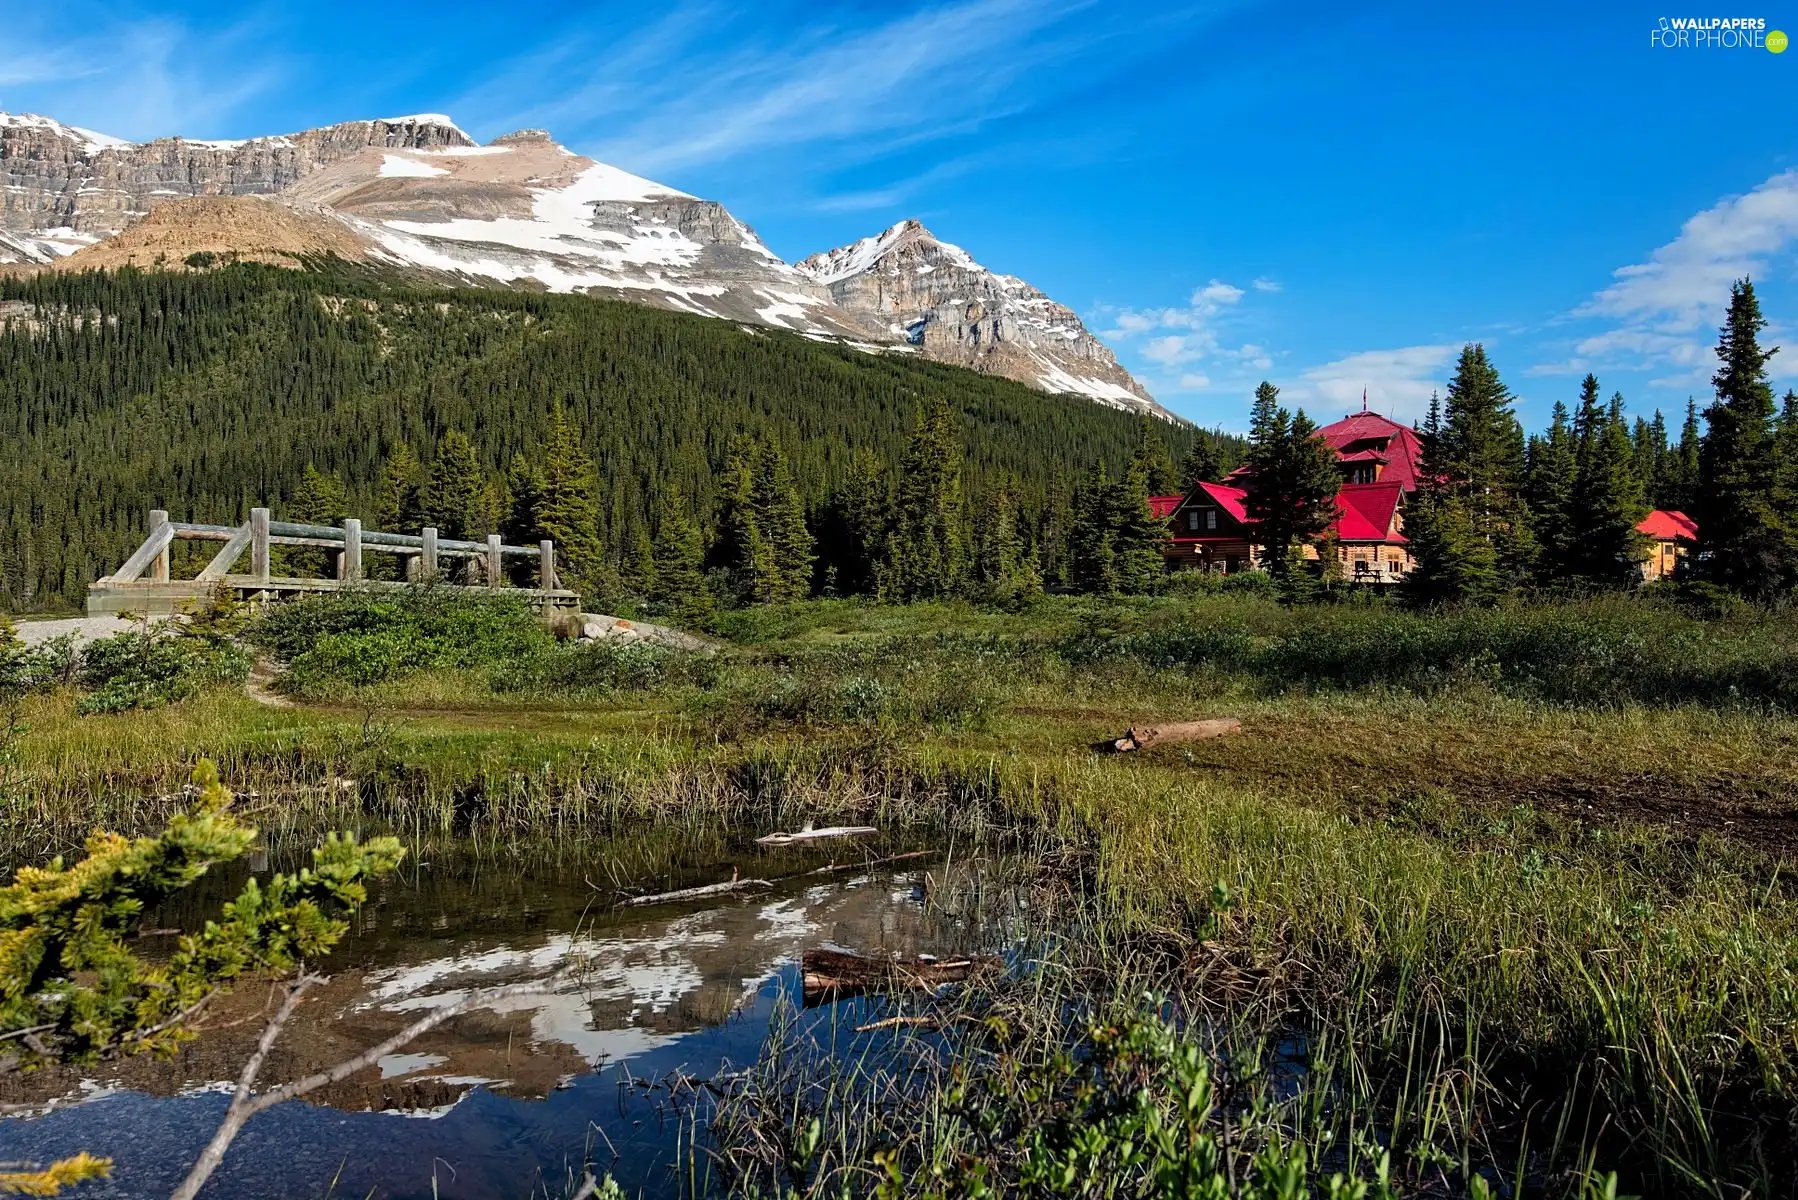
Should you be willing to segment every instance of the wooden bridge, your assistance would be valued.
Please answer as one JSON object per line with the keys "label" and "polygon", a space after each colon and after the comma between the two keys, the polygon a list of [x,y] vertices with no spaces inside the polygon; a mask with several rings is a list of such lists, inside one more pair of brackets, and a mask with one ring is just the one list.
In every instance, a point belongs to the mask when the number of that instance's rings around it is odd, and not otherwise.
{"label": "wooden bridge", "polygon": [[[559,588],[553,541],[545,540],[535,547],[506,546],[497,534],[479,542],[439,538],[437,528],[427,526],[417,535],[364,530],[359,519],[347,519],[337,527],[271,521],[268,508],[255,508],[241,527],[170,522],[167,511],[150,511],[147,538],[116,572],[90,584],[86,610],[93,616],[127,611],[168,616],[224,587],[242,601],[257,602],[344,588],[399,589],[414,583],[445,579],[444,559],[468,560],[481,582],[474,585],[441,584],[473,590],[505,589],[540,607],[546,614],[579,611],[579,593]],[[318,548],[326,551],[333,573],[327,577],[275,576],[271,571],[271,548],[275,546]],[[209,563],[191,580],[171,579],[171,547],[176,540],[224,543]],[[364,555],[371,552],[395,555],[404,580],[368,580],[364,571]],[[536,559],[536,587],[511,588],[504,568],[506,559]],[[232,573],[247,550],[249,573]]]}

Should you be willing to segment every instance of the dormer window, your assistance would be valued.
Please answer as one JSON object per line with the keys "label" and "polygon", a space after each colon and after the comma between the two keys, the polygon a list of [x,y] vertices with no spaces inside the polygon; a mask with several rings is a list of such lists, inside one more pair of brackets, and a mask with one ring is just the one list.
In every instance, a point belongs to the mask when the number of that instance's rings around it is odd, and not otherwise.
{"label": "dormer window", "polygon": [[1373,463],[1354,464],[1350,471],[1350,483],[1357,484],[1368,484],[1376,482],[1377,468]]}

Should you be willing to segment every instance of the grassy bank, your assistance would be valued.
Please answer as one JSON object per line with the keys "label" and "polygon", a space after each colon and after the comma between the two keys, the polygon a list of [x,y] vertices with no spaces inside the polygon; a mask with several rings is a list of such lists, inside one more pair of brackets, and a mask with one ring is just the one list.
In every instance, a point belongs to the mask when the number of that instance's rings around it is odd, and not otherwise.
{"label": "grassy bank", "polygon": [[[1624,1188],[1664,1195],[1784,1194],[1783,1164],[1797,1152],[1792,1058],[1798,1007],[1798,902],[1784,867],[1798,847],[1798,722],[1790,714],[1798,631],[1788,620],[1749,612],[1708,620],[1664,604],[1616,600],[1428,616],[1363,604],[1291,611],[1248,595],[1047,603],[1019,613],[830,602],[724,616],[718,653],[698,656],[645,645],[562,646],[505,620],[297,608],[251,637],[289,666],[277,684],[299,703],[278,709],[216,684],[172,706],[81,717],[66,685],[27,697],[3,776],[14,846],[51,850],[93,823],[155,824],[202,753],[289,826],[373,822],[426,834],[615,836],[656,825],[751,832],[851,817],[925,836],[1030,849],[1045,864],[1044,953],[1077,987],[1025,970],[980,1002],[1013,1012],[1022,990],[1047,1000],[1014,1011],[1037,1036],[1036,1055],[1091,1045],[1087,1016],[1153,989],[1170,998],[1183,1036],[1231,1030],[1230,1062],[1271,1060],[1270,1045],[1304,1057],[1309,1109],[1283,1109],[1265,1129],[1307,1141],[1306,1175],[1342,1169],[1350,1124],[1375,1140],[1354,1169],[1371,1171],[1380,1149],[1402,1194],[1468,1194],[1475,1167],[1536,1194],[1575,1194],[1596,1170],[1620,1169]],[[1242,735],[1121,758],[1093,756],[1090,744],[1138,722],[1239,715]],[[806,1170],[807,1187],[875,1186],[887,1124],[845,1124],[832,1171]],[[844,1081],[810,1092],[790,1075],[763,1081],[800,1130],[826,1095],[848,1121],[858,1094]],[[947,1162],[970,1144],[962,1127],[919,1116],[902,1148],[913,1165]],[[1005,1073],[1026,1060],[971,1041],[958,1061]],[[1205,1120],[1215,1123],[1256,1091],[1241,1080]],[[923,1103],[949,1083],[934,1077],[906,1102]]]}

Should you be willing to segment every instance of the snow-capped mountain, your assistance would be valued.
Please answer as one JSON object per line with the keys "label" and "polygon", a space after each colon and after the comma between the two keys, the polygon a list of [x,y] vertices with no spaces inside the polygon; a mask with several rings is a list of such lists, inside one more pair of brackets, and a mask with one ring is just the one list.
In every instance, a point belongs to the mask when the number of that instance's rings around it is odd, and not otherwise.
{"label": "snow-capped mountain", "polygon": [[351,122],[287,135],[228,141],[164,138],[137,144],[37,116],[0,114],[0,261],[25,269],[181,265],[198,251],[293,264],[324,253],[387,266],[442,283],[583,292],[838,340],[872,352],[916,353],[1117,406],[1162,411],[1073,313],[1015,277],[994,274],[911,220],[851,246],[789,266],[723,206],[575,154],[538,130],[523,130],[480,146],[445,115],[429,114]]}
{"label": "snow-capped mountain", "polygon": [[1113,352],[1088,331],[1077,315],[1019,278],[989,271],[958,246],[938,240],[918,220],[905,220],[877,235],[801,261],[797,270],[827,288],[838,305],[876,330],[904,339],[929,357],[1024,381],[1048,391],[1077,393],[1117,407],[1158,410],[1152,398],[1118,363]]}

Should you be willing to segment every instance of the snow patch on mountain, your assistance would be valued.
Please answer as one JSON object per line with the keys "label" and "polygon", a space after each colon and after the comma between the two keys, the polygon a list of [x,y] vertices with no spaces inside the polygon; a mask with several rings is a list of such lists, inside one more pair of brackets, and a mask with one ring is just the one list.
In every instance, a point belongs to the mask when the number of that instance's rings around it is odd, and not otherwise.
{"label": "snow patch on mountain", "polygon": [[385,155],[378,175],[385,178],[425,178],[450,174],[445,169],[432,166],[409,157],[389,154]]}

